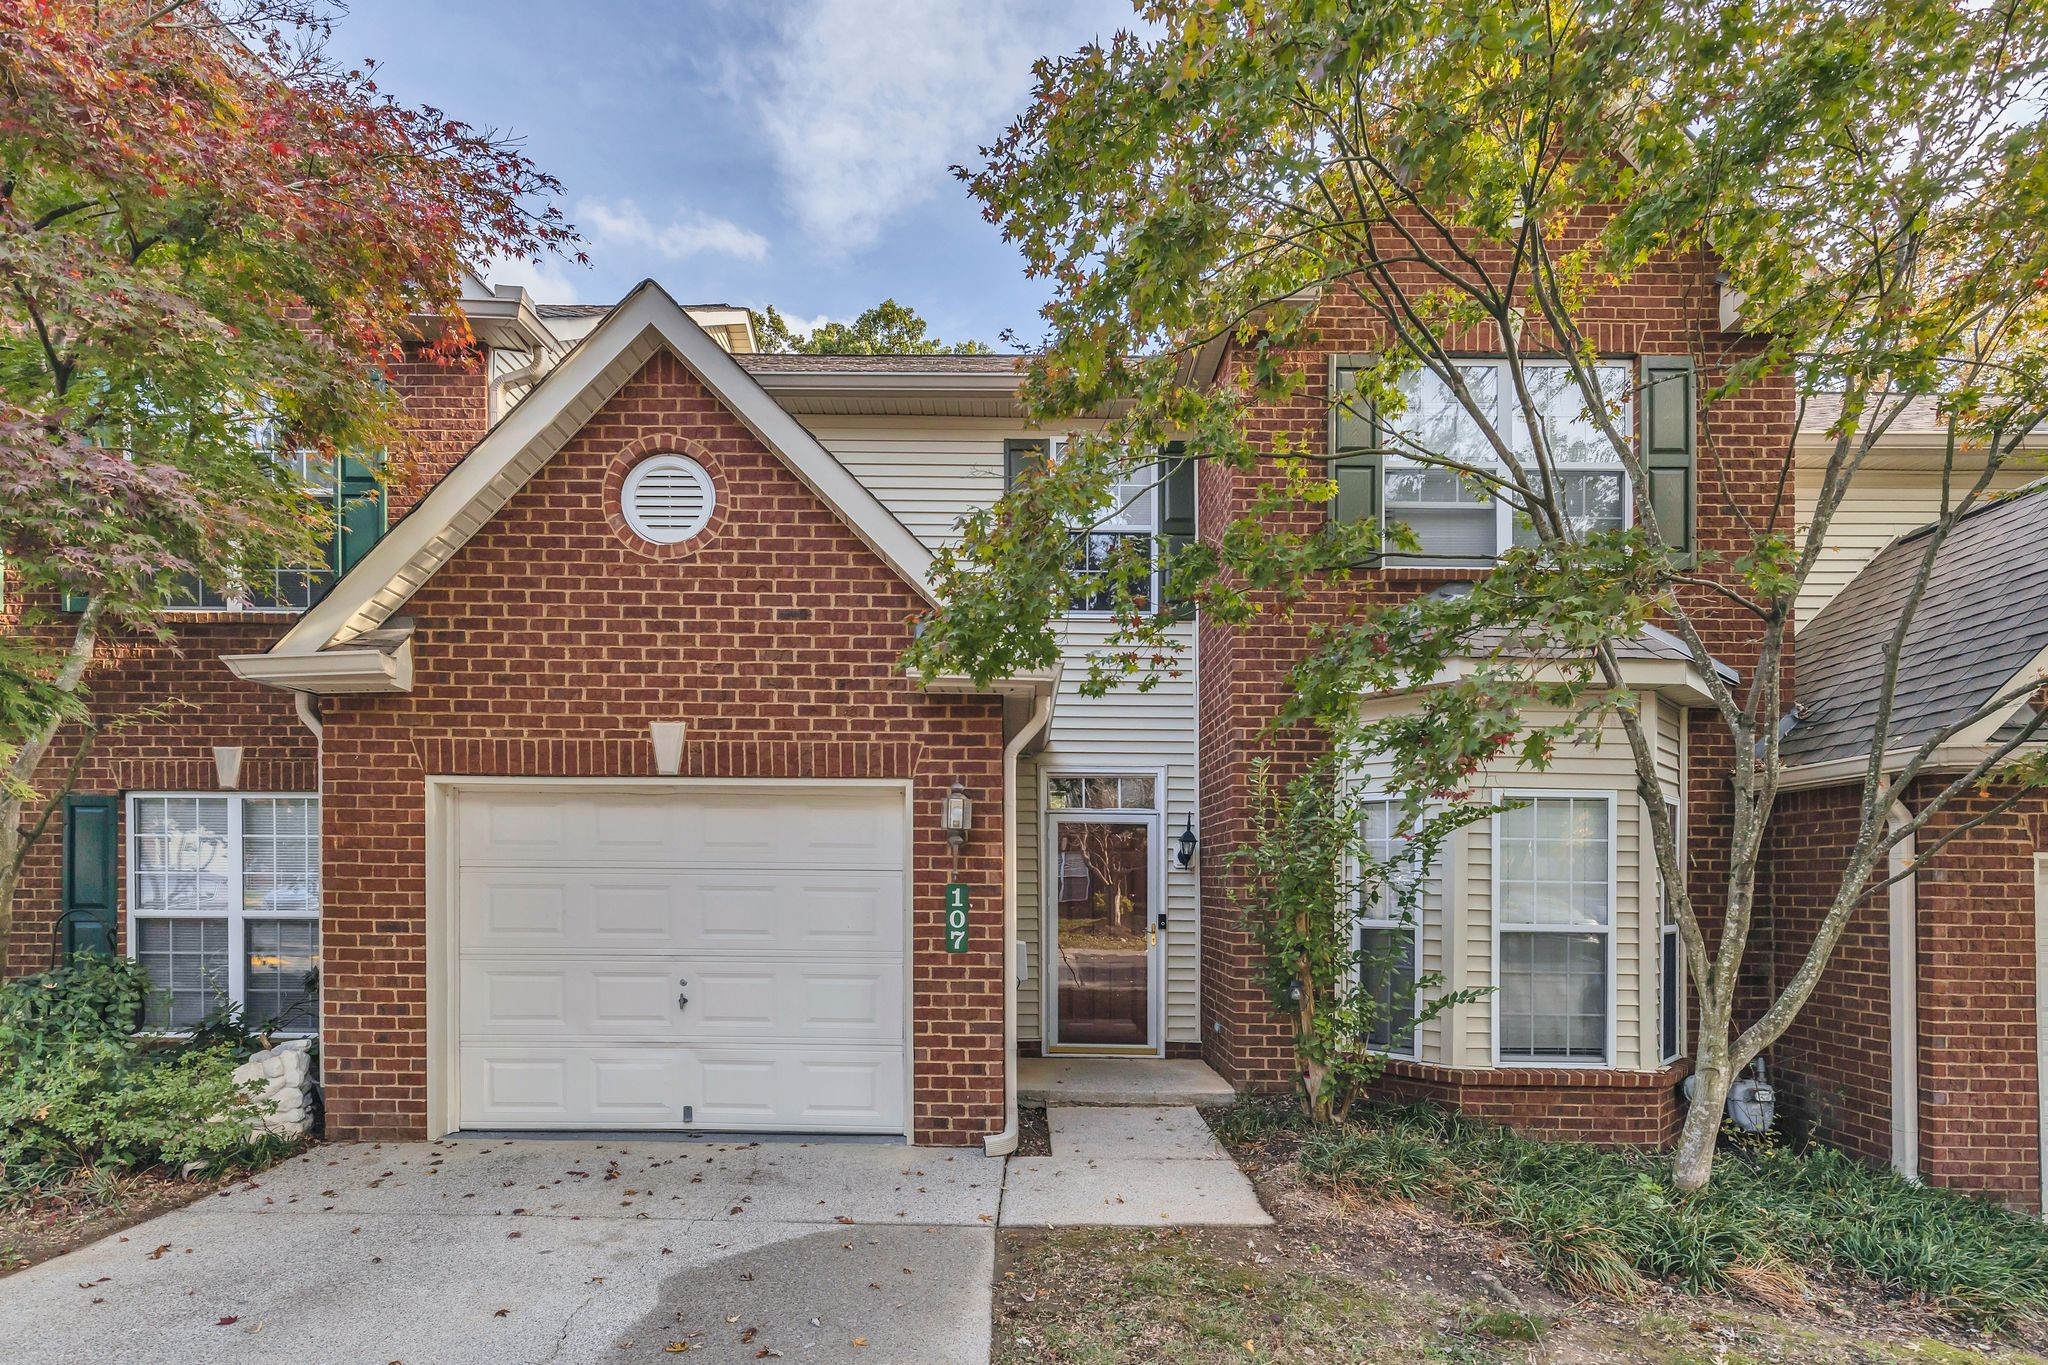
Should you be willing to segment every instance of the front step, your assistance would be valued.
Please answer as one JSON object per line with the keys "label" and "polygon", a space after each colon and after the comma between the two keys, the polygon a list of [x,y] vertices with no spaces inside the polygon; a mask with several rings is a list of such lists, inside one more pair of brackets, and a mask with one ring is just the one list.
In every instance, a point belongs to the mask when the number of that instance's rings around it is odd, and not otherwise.
{"label": "front step", "polygon": [[1096,1057],[1019,1058],[1018,1089],[1020,1100],[1068,1105],[1103,1106],[1219,1105],[1229,1103],[1236,1095],[1230,1084],[1199,1059]]}

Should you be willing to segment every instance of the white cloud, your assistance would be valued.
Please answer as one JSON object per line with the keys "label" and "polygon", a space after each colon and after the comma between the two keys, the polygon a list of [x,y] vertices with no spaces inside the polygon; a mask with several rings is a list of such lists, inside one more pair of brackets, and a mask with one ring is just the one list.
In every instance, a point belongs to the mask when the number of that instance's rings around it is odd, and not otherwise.
{"label": "white cloud", "polygon": [[578,203],[572,218],[597,248],[609,245],[652,251],[667,259],[678,261],[701,255],[720,255],[748,261],[763,261],[768,253],[768,240],[760,234],[721,217],[690,210],[677,210],[665,224],[656,225],[631,198],[610,203],[588,198]]}
{"label": "white cloud", "polygon": [[1023,109],[1032,85],[1031,64],[1037,57],[1071,50],[1131,16],[1128,8],[1095,0],[1062,0],[1055,4],[965,4],[918,0],[809,0],[776,9],[779,39],[760,77],[760,118],[771,145],[784,196],[802,229],[821,243],[847,251],[872,244],[897,215],[941,193],[960,193],[948,168],[967,163]]}

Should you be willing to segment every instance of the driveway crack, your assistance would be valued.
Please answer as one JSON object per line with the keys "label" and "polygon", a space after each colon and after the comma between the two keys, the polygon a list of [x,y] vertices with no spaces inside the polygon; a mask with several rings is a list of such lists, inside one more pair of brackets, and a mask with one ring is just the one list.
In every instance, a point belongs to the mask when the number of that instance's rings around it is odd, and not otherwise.
{"label": "driveway crack", "polygon": [[563,1323],[554,1346],[539,1364],[544,1365],[559,1358],[575,1322],[582,1312],[596,1301],[602,1291],[593,1291],[567,1315]]}

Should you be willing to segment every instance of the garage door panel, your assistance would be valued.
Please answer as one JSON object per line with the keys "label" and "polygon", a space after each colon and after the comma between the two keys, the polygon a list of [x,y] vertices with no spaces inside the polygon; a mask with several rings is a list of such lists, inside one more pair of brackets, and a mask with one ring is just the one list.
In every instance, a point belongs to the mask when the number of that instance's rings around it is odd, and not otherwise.
{"label": "garage door panel", "polygon": [[465,951],[534,950],[601,953],[635,950],[683,953],[721,951],[758,952],[900,953],[905,878],[897,871],[822,872],[812,871],[619,871],[590,868],[466,868],[462,874],[462,941]]}
{"label": "garage door panel", "polygon": [[556,792],[507,792],[467,798],[458,812],[458,826],[466,863],[534,866],[623,862],[660,867],[699,865],[861,868],[901,867],[906,829],[901,799],[894,793],[855,788],[841,793],[812,788],[796,794],[786,790],[587,794]]}
{"label": "garage door panel", "polygon": [[[468,956],[460,969],[461,1031],[465,1038],[599,1039],[664,1038],[682,1042],[754,1040],[881,1042],[902,1038],[903,979],[900,961],[793,963],[781,959],[612,961],[602,962]],[[688,1007],[678,1006],[678,994],[688,995]]]}
{"label": "garage door panel", "polygon": [[772,1048],[558,1047],[542,1055],[523,1048],[469,1045],[463,1051],[464,1124],[472,1128],[775,1129],[806,1131],[898,1132],[902,1129],[903,1058],[896,1049],[822,1049],[800,1056]]}

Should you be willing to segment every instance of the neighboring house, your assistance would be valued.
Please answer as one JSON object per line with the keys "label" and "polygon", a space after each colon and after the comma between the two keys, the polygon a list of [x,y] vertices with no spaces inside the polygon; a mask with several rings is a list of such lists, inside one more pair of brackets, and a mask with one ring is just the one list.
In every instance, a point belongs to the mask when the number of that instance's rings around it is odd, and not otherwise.
{"label": "neighboring house", "polygon": [[[1962,796],[1894,855],[1885,875],[1913,871],[1856,913],[1808,1008],[1770,1056],[1791,1119],[1822,1138],[1909,1175],[2042,1209],[2048,1137],[2048,793],[2028,793],[2007,811],[1992,809],[2014,789],[1996,784]],[[1784,786],[1759,887],[1760,907],[1786,933],[1773,973],[1786,976],[1840,879],[1868,766],[1885,650],[1927,554],[1929,521],[1941,511],[1947,440],[1931,408],[1915,403],[1872,452],[1879,480],[1843,504],[1848,526],[1837,538],[1853,568],[1816,586],[1798,642],[1799,712],[1783,742]],[[2048,671],[2048,494],[2037,454],[2025,453],[1991,485],[2012,490],[1965,515],[1941,547],[1902,649],[1883,770],[1890,773],[1921,746]],[[1987,743],[2033,714],[2039,694],[2018,697],[1942,743],[1925,773],[1898,797],[1898,817],[1917,810],[1985,753]],[[1824,458],[1825,434],[1839,408],[1811,403],[1798,446],[1802,467]],[[1949,481],[1954,499],[1984,468],[1962,452]],[[1915,868],[1913,854],[1954,833],[1956,838]]]}
{"label": "neighboring house", "polygon": [[[31,855],[13,962],[34,971],[70,945],[105,941],[146,961],[165,990],[150,1023],[187,1026],[226,995],[260,1018],[317,1019],[332,1135],[417,1138],[462,1129],[677,1129],[895,1133],[922,1143],[1008,1142],[1018,1055],[1199,1056],[1241,1088],[1291,1085],[1293,1046],[1267,1002],[1217,855],[1244,837],[1257,755],[1305,761],[1312,736],[1268,731],[1310,630],[1366,598],[1457,590],[1516,534],[1502,509],[1379,455],[1369,415],[1328,419],[1324,388],[1376,339],[1337,297],[1319,306],[1314,392],[1261,420],[1323,443],[1338,460],[1337,515],[1403,520],[1425,548],[1243,630],[1188,622],[1184,668],[1154,689],[1082,697],[1076,667],[991,683],[905,678],[897,661],[924,611],[929,554],[1068,432],[1032,430],[1019,409],[1015,357],[755,355],[744,309],[678,305],[649,282],[614,306],[548,306],[471,280],[463,306],[486,354],[474,371],[408,364],[393,375],[428,434],[423,489],[337,493],[337,581],[304,584],[306,608],[239,601],[172,613],[175,645],[121,644],[93,673],[93,704],[110,717],[176,700],[97,742],[59,824]],[[1662,1143],[1676,1130],[1688,1045],[1683,981],[1621,743],[1564,752],[1548,772],[1487,771],[1482,789],[1529,803],[1457,834],[1429,875],[1420,922],[1365,929],[1453,988],[1494,988],[1422,1027],[1382,1084],[1543,1131],[1609,1142]],[[1647,381],[1628,416],[1645,433],[1661,515],[1696,549],[1727,551],[1769,517],[1798,405],[1782,383],[1697,412],[1696,395],[1753,343],[1722,328],[1714,261],[1690,255],[1656,268],[1589,314],[1614,378]],[[1683,649],[1653,630],[1622,650],[1628,682],[1645,697],[1701,894],[1723,871],[1727,746]],[[1219,528],[1252,493],[1225,469],[1169,464],[1099,534],[1166,539]],[[1925,1174],[2018,1198],[2038,1186],[2038,1123],[2013,1108],[2003,1184],[1929,1159]],[[1872,1034],[1830,997],[1781,1052],[1789,1074],[1816,1048],[1853,1059]],[[1630,490],[1588,441],[1573,493],[1587,526],[1621,524]],[[1701,613],[1722,676],[1740,682],[1752,646],[1732,612]],[[1060,626],[1073,664],[1109,627],[1084,598]],[[1199,356],[1190,377],[1208,382],[1238,362],[1228,345]],[[1552,443],[1569,450],[1578,404],[1558,395]],[[1451,417],[1419,380],[1410,420]],[[2008,1033],[2037,1027],[2013,977]],[[1876,1058],[1837,1088],[1861,1106]],[[2014,918],[2001,931],[2022,956],[2034,933]],[[1486,383],[1488,339],[1473,337],[1468,362]],[[44,776],[56,781],[77,740],[64,736]],[[960,887],[967,902],[965,935],[947,927]]]}

